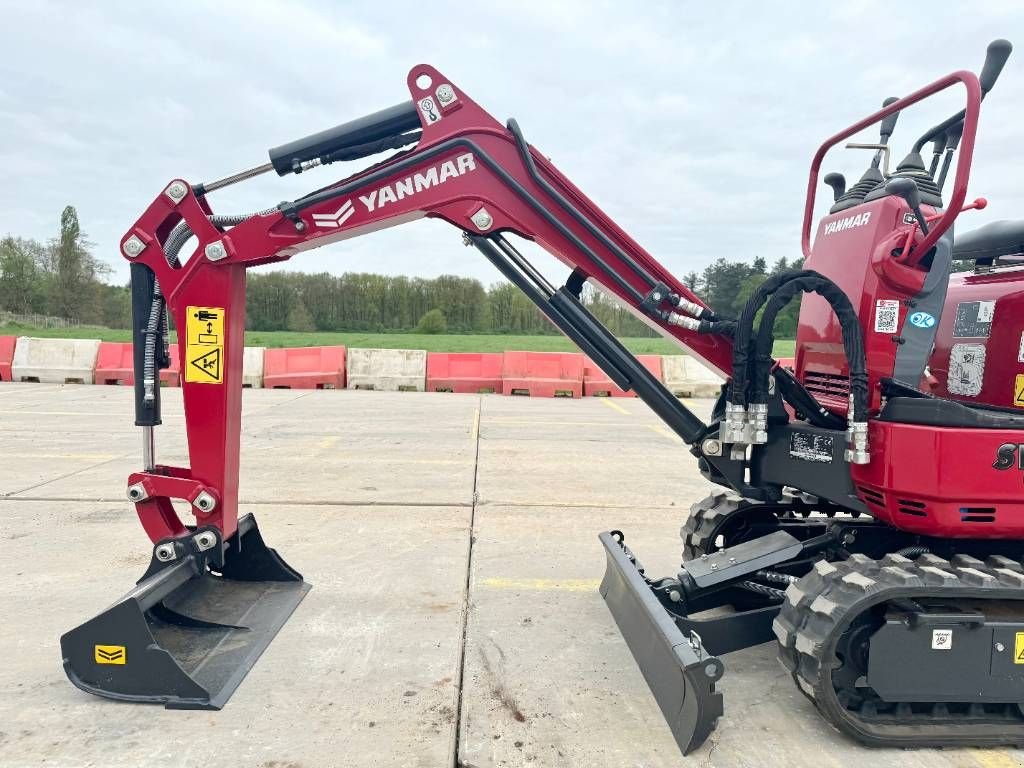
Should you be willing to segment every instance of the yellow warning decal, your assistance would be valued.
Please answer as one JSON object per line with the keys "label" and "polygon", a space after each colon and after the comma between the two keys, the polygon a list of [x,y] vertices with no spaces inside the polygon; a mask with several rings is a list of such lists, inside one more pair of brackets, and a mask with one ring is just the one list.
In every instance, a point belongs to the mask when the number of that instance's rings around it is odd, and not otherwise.
{"label": "yellow warning decal", "polygon": [[1020,407],[1024,407],[1024,374],[1017,374],[1015,380],[1013,405]]}
{"label": "yellow warning decal", "polygon": [[1024,632],[1017,632],[1015,636],[1014,663],[1017,664],[1024,664]]}
{"label": "yellow warning decal", "polygon": [[188,306],[186,320],[185,381],[193,383],[222,384],[224,371],[224,333],[225,311],[219,307],[208,307]]}
{"label": "yellow warning decal", "polygon": [[[97,645],[95,647],[95,663],[100,664],[126,665],[126,647],[119,645]],[[1024,633],[1019,634],[1024,635]]]}

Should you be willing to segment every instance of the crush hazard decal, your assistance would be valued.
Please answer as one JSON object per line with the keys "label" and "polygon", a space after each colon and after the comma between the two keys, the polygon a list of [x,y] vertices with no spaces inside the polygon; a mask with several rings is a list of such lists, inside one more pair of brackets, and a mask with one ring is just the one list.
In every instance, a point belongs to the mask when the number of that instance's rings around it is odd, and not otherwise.
{"label": "crush hazard decal", "polygon": [[1019,407],[1024,407],[1024,374],[1019,374],[1015,377],[1013,405]]}
{"label": "crush hazard decal", "polygon": [[953,394],[974,397],[979,395],[983,384],[986,355],[986,347],[981,344],[954,344],[951,350],[947,386],[948,391]]}
{"label": "crush hazard decal", "polygon": [[224,332],[225,310],[220,307],[209,307],[187,306],[186,329],[185,381],[191,383],[222,384],[224,371]]}
{"label": "crush hazard decal", "polygon": [[1014,664],[1024,664],[1024,632],[1017,632],[1015,636]]}

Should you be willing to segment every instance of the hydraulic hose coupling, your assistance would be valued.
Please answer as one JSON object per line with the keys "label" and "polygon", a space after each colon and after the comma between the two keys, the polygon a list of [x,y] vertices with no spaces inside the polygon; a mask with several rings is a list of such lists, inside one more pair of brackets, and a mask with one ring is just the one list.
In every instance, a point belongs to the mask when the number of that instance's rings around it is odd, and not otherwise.
{"label": "hydraulic hose coupling", "polygon": [[747,412],[745,406],[726,402],[724,418],[721,424],[719,438],[724,444],[748,444],[748,431]]}
{"label": "hydraulic hose coupling", "polygon": [[868,444],[868,423],[852,421],[852,417],[855,412],[854,405],[854,395],[851,391],[849,401],[849,413],[851,418],[847,430],[847,447],[845,453],[845,460],[851,464],[862,465],[869,464],[871,459]]}
{"label": "hydraulic hose coupling", "polygon": [[768,406],[764,403],[753,403],[749,405],[748,414],[749,442],[752,444],[764,444],[768,442],[767,429],[767,424]]}
{"label": "hydraulic hose coupling", "polygon": [[683,297],[673,294],[669,297],[674,301],[676,307],[685,313],[699,319],[708,314],[707,310],[702,306]]}
{"label": "hydraulic hose coupling", "polygon": [[850,422],[847,431],[847,447],[845,454],[846,461],[852,464],[862,465],[870,463],[871,458],[868,443],[868,424],[864,422]]}
{"label": "hydraulic hose coupling", "polygon": [[667,318],[667,322],[671,325],[676,325],[695,332],[699,331],[701,325],[701,321],[691,317],[674,312],[670,312]]}

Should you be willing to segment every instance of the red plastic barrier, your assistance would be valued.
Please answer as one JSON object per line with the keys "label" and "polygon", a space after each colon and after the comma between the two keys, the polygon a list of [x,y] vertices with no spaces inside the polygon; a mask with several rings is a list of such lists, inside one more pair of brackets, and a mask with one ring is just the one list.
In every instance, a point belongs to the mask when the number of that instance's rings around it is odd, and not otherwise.
{"label": "red plastic barrier", "polygon": [[446,391],[461,393],[502,392],[502,353],[427,353],[426,388],[429,392]]}
{"label": "red plastic barrier", "polygon": [[0,336],[0,381],[12,381],[12,364],[17,337],[13,336]]}
{"label": "red plastic barrier", "polygon": [[267,348],[264,354],[264,388],[327,389],[341,389],[345,388],[346,368],[346,348],[342,346],[326,346],[322,347],[288,348]]}
{"label": "red plastic barrier", "polygon": [[[101,342],[98,352],[94,380],[98,384],[134,386],[133,345],[129,343]],[[175,387],[180,386],[178,344],[169,344],[170,367],[160,371],[160,381],[163,386]]]}
{"label": "red plastic barrier", "polygon": [[[586,396],[636,397],[636,392],[623,390],[614,384],[610,378],[588,356],[584,361],[583,380],[583,391]],[[662,380],[662,361],[660,355],[638,355],[637,359],[660,381]]]}
{"label": "red plastic barrier", "polygon": [[583,372],[584,354],[578,353],[516,352],[503,352],[502,369],[502,394],[507,395],[525,395],[535,397],[582,397],[583,389]]}

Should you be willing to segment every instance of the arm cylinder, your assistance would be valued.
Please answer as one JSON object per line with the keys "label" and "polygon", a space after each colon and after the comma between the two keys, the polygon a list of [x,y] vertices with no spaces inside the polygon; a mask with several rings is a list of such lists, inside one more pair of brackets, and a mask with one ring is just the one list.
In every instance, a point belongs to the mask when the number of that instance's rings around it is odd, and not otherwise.
{"label": "arm cylinder", "polygon": [[299,164],[351,146],[370,143],[415,129],[421,126],[416,106],[411,100],[268,150],[270,161],[277,173],[282,176],[296,171]]}

